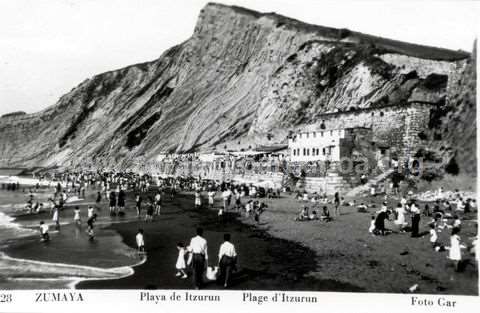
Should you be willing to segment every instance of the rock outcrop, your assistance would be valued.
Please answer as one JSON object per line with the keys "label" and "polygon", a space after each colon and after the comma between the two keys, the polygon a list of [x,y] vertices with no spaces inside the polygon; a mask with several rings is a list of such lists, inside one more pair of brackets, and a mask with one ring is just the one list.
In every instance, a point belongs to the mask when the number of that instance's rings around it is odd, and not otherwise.
{"label": "rock outcrop", "polygon": [[[100,162],[104,164],[127,165],[136,158],[151,159],[164,152],[184,152],[244,148],[254,145],[285,142],[291,129],[317,122],[321,114],[369,109],[391,105],[400,105],[417,102],[444,106],[450,77],[459,71],[459,64],[469,62],[470,54],[410,44],[371,36],[347,30],[310,25],[272,13],[264,14],[237,7],[209,4],[201,11],[193,34],[190,39],[166,51],[156,60],[97,75],[83,82],[49,108],[34,114],[8,116],[0,118],[0,159],[3,166],[47,166],[82,161]],[[461,99],[453,96],[451,105],[460,106]],[[458,84],[464,85],[462,77]]]}

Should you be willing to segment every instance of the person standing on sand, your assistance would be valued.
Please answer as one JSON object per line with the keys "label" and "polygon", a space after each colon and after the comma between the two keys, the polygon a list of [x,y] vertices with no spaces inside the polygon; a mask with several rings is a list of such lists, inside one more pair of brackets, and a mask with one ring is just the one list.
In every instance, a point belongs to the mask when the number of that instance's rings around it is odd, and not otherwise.
{"label": "person standing on sand", "polygon": [[52,220],[55,224],[55,228],[56,230],[60,230],[59,215],[59,210],[58,206],[55,206],[53,211],[53,215]]}
{"label": "person standing on sand", "polygon": [[99,205],[101,203],[102,199],[101,193],[99,190],[97,193],[96,204]]}
{"label": "person standing on sand", "polygon": [[196,232],[198,236],[191,238],[190,244],[187,250],[192,253],[192,258],[191,258],[193,270],[193,283],[196,289],[200,289],[203,284],[203,275],[208,265],[208,256],[207,241],[203,237],[203,229],[199,227]]}
{"label": "person standing on sand", "polygon": [[230,284],[231,273],[235,267],[237,258],[237,254],[234,245],[230,241],[231,237],[229,233],[225,233],[224,236],[224,243],[220,246],[218,255],[219,263],[220,274],[218,278],[219,282],[223,283],[224,288],[227,288]]}
{"label": "person standing on sand", "polygon": [[334,199],[335,211],[334,209],[335,214],[334,215],[336,216],[340,216],[341,212],[340,211],[340,196],[339,192],[335,192]]}
{"label": "person standing on sand", "polygon": [[412,214],[412,228],[411,237],[418,237],[419,235],[419,231],[420,215],[420,211],[415,202],[412,202],[410,209],[410,210]]}
{"label": "person standing on sand", "polygon": [[138,194],[136,194],[135,201],[136,201],[136,205],[137,217],[140,217],[141,213],[141,211],[142,197]]}
{"label": "person standing on sand", "polygon": [[112,190],[109,195],[109,199],[110,203],[109,205],[110,209],[110,216],[115,216],[116,214],[116,206],[117,204],[115,191]]}
{"label": "person standing on sand", "polygon": [[457,273],[460,269],[459,266],[462,259],[461,249],[466,247],[465,246],[461,244],[461,239],[459,235],[460,229],[455,227],[452,230],[450,240],[449,255],[449,259],[453,261],[455,270]]}
{"label": "person standing on sand", "polygon": [[201,208],[201,198],[200,191],[197,189],[195,192],[195,208],[197,209]]}
{"label": "person standing on sand", "polygon": [[155,215],[160,216],[161,210],[161,194],[160,190],[156,192],[155,199]]}
{"label": "person standing on sand", "polygon": [[136,240],[137,248],[139,253],[144,253],[145,251],[144,233],[144,231],[143,229],[139,229],[136,235]]}
{"label": "person standing on sand", "polygon": [[208,201],[210,210],[211,208],[212,210],[214,206],[214,202],[215,192],[212,187],[207,195],[208,195]]}
{"label": "person standing on sand", "polygon": [[80,214],[80,210],[78,206],[76,206],[74,210],[74,222],[76,225],[80,225],[81,223]]}
{"label": "person standing on sand", "polygon": [[118,214],[120,216],[124,216],[125,212],[124,213],[125,205],[125,199],[126,195],[124,190],[121,188],[118,193],[118,199],[117,203],[119,211]]}

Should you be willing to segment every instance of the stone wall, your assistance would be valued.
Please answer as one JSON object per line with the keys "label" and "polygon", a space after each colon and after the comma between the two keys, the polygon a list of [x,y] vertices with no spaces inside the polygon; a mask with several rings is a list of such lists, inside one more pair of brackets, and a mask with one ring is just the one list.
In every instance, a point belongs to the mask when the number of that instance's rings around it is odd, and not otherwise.
{"label": "stone wall", "polygon": [[391,152],[397,152],[400,159],[406,158],[410,155],[414,154],[412,147],[416,150],[422,144],[418,134],[428,126],[430,115],[431,104],[417,103],[410,103],[405,105],[389,106],[346,112],[340,112],[321,115],[318,121],[318,125],[312,125],[307,128],[312,131],[317,129],[323,119],[326,129],[331,129],[361,127],[371,128],[373,133],[373,141],[379,144],[391,147]]}

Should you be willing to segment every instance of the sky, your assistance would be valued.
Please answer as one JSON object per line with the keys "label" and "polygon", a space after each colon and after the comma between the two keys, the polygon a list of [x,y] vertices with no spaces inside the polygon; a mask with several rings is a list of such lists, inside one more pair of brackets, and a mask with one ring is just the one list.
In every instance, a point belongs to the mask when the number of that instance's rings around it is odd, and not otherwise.
{"label": "sky", "polygon": [[[14,111],[36,112],[56,103],[61,96],[89,77],[107,71],[158,58],[166,49],[191,37],[200,10],[209,1],[201,0],[0,0],[0,115]],[[214,2],[241,6],[264,12],[274,12],[313,24],[353,30],[379,36],[421,44],[459,50],[471,51],[478,26],[476,19],[480,12],[480,1],[438,1],[419,0],[415,1],[373,0],[368,1],[278,0],[218,0]]]}

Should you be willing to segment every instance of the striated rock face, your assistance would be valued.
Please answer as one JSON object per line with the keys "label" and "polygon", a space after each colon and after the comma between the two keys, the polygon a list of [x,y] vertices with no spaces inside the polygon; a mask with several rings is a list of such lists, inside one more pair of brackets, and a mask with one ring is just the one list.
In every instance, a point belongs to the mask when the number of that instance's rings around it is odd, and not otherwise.
{"label": "striated rock face", "polygon": [[161,152],[188,152],[227,148],[232,149],[264,144],[285,142],[289,131],[318,121],[322,114],[420,102],[444,106],[450,75],[458,72],[459,60],[467,60],[470,54],[403,43],[349,31],[310,25],[273,14],[263,14],[241,8],[209,3],[201,12],[193,34],[190,39],[168,50],[157,60],[101,74],[85,81],[61,98],[55,105],[35,114],[13,115],[0,118],[0,158],[2,165],[43,166],[66,164],[71,161],[92,160],[106,164],[128,165],[134,158],[154,159]]}

